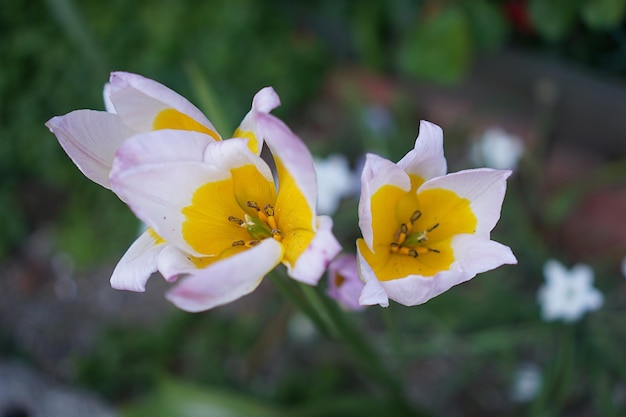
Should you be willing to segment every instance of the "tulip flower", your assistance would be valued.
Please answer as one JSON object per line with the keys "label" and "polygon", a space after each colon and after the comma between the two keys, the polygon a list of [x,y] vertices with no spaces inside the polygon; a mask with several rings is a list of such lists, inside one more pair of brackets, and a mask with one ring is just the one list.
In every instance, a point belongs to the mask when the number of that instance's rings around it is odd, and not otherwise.
{"label": "tulip flower", "polygon": [[345,310],[354,311],[360,311],[365,308],[358,303],[360,293],[365,285],[360,279],[358,274],[356,257],[352,254],[345,254],[338,257],[331,262],[328,267],[328,286],[327,295],[337,301]]}
{"label": "tulip flower", "polygon": [[[116,267],[111,279],[113,288],[142,292],[152,272],[159,271],[169,281],[176,281],[180,275],[187,275],[166,296],[180,308],[190,311],[201,311],[235,300],[256,288],[265,274],[281,262],[286,265],[290,277],[309,284],[316,284],[328,263],[341,250],[331,231],[332,219],[314,213],[317,190],[312,156],[298,137],[282,122],[268,113],[280,103],[272,87],[263,88],[254,98],[252,108],[233,135],[237,140],[223,141],[213,126],[199,110],[178,94],[156,82],[134,74],[113,73],[104,93],[107,112],[80,110],[50,120],[47,124],[78,168],[93,181],[115,192],[149,227],[131,246]],[[268,146],[272,151],[277,170],[276,182],[269,167],[259,156],[262,144],[269,135]]]}
{"label": "tulip flower", "polygon": [[422,121],[419,135],[412,150],[396,164],[377,155],[368,154],[361,178],[361,195],[359,205],[359,224],[363,237],[357,241],[360,276],[366,283],[358,301],[364,305],[379,304],[386,307],[391,299],[408,306],[421,304],[458,284],[469,280],[479,273],[493,269],[503,264],[513,264],[517,262],[509,247],[490,240],[490,233],[498,221],[506,187],[506,180],[511,172],[507,170],[475,169],[446,174],[447,164],[443,154],[443,132],[437,125]]}

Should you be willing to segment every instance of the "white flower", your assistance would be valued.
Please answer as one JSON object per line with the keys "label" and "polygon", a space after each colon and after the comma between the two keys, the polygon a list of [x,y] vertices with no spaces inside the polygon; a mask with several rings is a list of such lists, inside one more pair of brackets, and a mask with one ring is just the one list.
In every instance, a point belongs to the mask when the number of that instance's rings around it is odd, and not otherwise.
{"label": "white flower", "polygon": [[356,194],[358,187],[358,178],[351,172],[348,161],[344,155],[338,154],[333,154],[324,159],[314,157],[314,163],[317,175],[318,189],[318,195],[317,206],[319,214],[333,214],[336,210],[341,199],[348,196]]}
{"label": "white flower", "polygon": [[486,130],[473,149],[473,156],[476,163],[485,165],[492,168],[499,169],[515,169],[519,160],[524,152],[523,142],[518,137],[509,134],[502,129],[497,127],[493,127]]}
{"label": "white flower", "polygon": [[544,266],[544,275],[547,282],[539,289],[538,297],[542,310],[542,318],[547,321],[562,320],[566,322],[573,322],[578,320],[588,311],[596,310],[603,305],[603,294],[593,286],[594,272],[588,265],[580,264],[575,266],[569,271],[556,260],[548,260]]}
{"label": "white flower", "polygon": [[621,265],[621,271],[624,277],[626,278],[626,258],[625,256],[622,260]]}
{"label": "white flower", "polygon": [[524,364],[515,372],[510,394],[511,398],[514,402],[523,403],[531,401],[537,394],[541,388],[542,378],[541,372],[538,366],[532,362]]}
{"label": "white flower", "polygon": [[359,205],[359,224],[363,237],[357,240],[357,254],[359,273],[365,284],[358,301],[362,305],[380,305],[387,308],[390,299],[407,306],[422,304],[455,286],[474,278],[477,274],[494,269],[504,264],[516,264],[517,260],[509,247],[491,240],[491,232],[498,222],[510,171],[485,168],[467,170],[446,174],[447,166],[443,146],[443,131],[439,126],[422,120],[414,147],[397,164],[374,154],[367,154],[361,178],[361,193]]}

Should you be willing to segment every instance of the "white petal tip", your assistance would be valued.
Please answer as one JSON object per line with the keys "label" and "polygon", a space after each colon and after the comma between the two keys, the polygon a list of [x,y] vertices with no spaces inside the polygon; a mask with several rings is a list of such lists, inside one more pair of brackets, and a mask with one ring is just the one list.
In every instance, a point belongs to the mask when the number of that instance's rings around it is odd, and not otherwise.
{"label": "white petal tip", "polygon": [[272,87],[265,87],[258,92],[254,97],[252,106],[254,110],[264,113],[268,113],[280,105],[280,99],[278,95]]}

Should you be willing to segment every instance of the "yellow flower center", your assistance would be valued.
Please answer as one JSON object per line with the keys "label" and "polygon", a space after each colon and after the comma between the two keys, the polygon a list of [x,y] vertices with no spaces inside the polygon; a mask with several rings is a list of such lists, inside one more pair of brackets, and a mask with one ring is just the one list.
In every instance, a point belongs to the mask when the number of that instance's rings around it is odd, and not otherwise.
{"label": "yellow flower center", "polygon": [[185,219],[182,226],[182,237],[199,256],[190,258],[199,268],[205,266],[217,258],[227,257],[259,244],[264,239],[272,238],[281,243],[284,250],[282,261],[293,266],[299,257],[309,245],[315,234],[313,227],[313,213],[306,203],[303,194],[280,162],[276,160],[280,190],[278,194],[274,181],[262,175],[252,163],[229,170],[232,177],[203,184],[193,194],[190,205],[181,209]]}
{"label": "yellow flower center", "polygon": [[277,225],[274,215],[274,209],[272,205],[268,204],[261,210],[259,205],[256,202],[248,201],[247,206],[257,211],[256,216],[245,215],[243,219],[230,215],[227,220],[247,230],[252,239],[247,241],[243,240],[237,240],[232,243],[232,246],[242,246],[251,247],[257,245],[262,240],[271,237],[280,242],[283,237],[281,232]]}
{"label": "yellow flower center", "polygon": [[436,223],[427,229],[415,231],[414,228],[415,223],[421,218],[422,214],[421,210],[415,210],[411,216],[408,223],[402,223],[396,232],[393,240],[390,245],[390,252],[395,254],[406,255],[416,258],[421,254],[425,254],[429,252],[440,253],[440,250],[428,247],[423,244],[429,239],[427,235],[438,227],[440,223]]}
{"label": "yellow flower center", "polygon": [[383,281],[403,278],[410,275],[433,276],[442,271],[449,269],[455,258],[451,243],[455,235],[475,232],[477,221],[468,199],[459,197],[455,192],[447,189],[429,189],[417,193],[417,188],[424,181],[417,177],[411,177],[412,189],[407,192],[394,185],[385,185],[375,192],[371,198],[373,245],[370,249],[362,238],[357,241],[360,252],[376,274],[379,280]]}

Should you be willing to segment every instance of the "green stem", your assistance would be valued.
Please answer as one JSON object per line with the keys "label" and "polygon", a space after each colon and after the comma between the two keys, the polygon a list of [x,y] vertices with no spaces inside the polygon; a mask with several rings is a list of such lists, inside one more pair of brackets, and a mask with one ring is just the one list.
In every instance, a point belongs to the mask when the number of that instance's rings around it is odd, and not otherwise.
{"label": "green stem", "polygon": [[387,307],[382,309],[381,314],[386,328],[389,335],[390,342],[393,353],[393,357],[395,358],[395,364],[398,369],[402,369],[404,362],[405,353],[404,350],[400,335],[391,311],[391,307]]}
{"label": "green stem", "polygon": [[323,334],[329,335],[330,333],[325,322],[315,309],[308,304],[297,287],[294,285],[295,283],[273,272],[267,275],[274,283],[283,296],[289,300],[305,314]]}
{"label": "green stem", "polygon": [[337,328],[336,324],[325,307],[320,297],[315,288],[307,285],[302,284],[300,288],[306,299],[317,314],[324,323],[326,327],[329,331],[329,336],[336,339],[340,337],[339,329]]}
{"label": "green stem", "polygon": [[398,378],[386,368],[380,354],[372,346],[372,342],[365,337],[353,324],[344,311],[340,309],[337,303],[327,297],[322,297],[317,288],[307,287],[300,285],[308,293],[310,298],[318,308],[323,310],[322,316],[327,318],[335,329],[338,336],[352,352],[360,364],[389,395],[394,402],[408,411],[410,410],[415,416],[428,415],[425,411],[412,409],[408,404],[403,388],[402,381]]}
{"label": "green stem", "polygon": [[372,377],[374,381],[388,393],[390,399],[399,407],[416,416],[428,416],[427,412],[410,407],[405,396],[401,380],[386,368],[379,353],[372,347],[372,343],[353,325],[344,311],[340,309],[336,302],[320,294],[319,288],[296,282],[276,272],[268,274],[281,293],[313,321],[317,328],[324,334],[334,339],[342,341],[361,365],[362,369]]}

